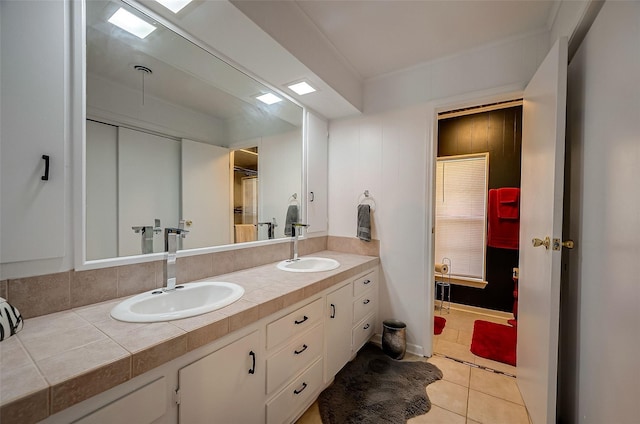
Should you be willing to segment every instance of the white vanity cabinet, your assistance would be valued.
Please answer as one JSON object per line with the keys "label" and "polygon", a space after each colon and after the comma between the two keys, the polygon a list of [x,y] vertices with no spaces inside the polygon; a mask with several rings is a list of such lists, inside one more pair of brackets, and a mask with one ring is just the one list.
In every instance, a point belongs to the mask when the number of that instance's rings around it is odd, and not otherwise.
{"label": "white vanity cabinet", "polygon": [[307,197],[306,197],[308,233],[327,232],[328,226],[328,122],[310,112],[306,112],[305,117],[306,143],[307,191]]}
{"label": "white vanity cabinet", "polygon": [[351,344],[353,302],[352,297],[352,281],[335,290],[327,295],[326,300],[325,325],[326,329],[325,348],[326,354],[325,358],[326,362],[325,367],[325,381],[330,381],[337,373],[349,360],[352,354],[352,342]]}
{"label": "white vanity cabinet", "polygon": [[268,397],[266,404],[266,424],[281,424],[292,420],[306,409],[324,387],[323,372],[324,340],[324,327],[323,312],[324,298],[319,298],[268,324],[266,345],[268,349],[266,385],[266,393]]}
{"label": "white vanity cabinet", "polygon": [[69,27],[68,16],[70,2],[56,1],[33,2],[29,1],[1,1],[0,6],[0,87],[1,95],[0,158],[0,196],[2,200],[0,215],[0,263],[63,257],[65,253],[66,230],[65,225],[65,206],[68,199],[66,188],[65,144],[68,137],[69,103]]}
{"label": "white vanity cabinet", "polygon": [[265,364],[260,347],[260,331],[256,330],[248,335],[214,352],[179,370],[179,389],[180,395],[179,424],[248,423],[264,423],[264,398]]}
{"label": "white vanity cabinet", "polygon": [[353,318],[352,339],[352,351],[357,352],[371,337],[374,333],[376,324],[378,307],[378,271],[376,269],[354,280],[353,285]]}

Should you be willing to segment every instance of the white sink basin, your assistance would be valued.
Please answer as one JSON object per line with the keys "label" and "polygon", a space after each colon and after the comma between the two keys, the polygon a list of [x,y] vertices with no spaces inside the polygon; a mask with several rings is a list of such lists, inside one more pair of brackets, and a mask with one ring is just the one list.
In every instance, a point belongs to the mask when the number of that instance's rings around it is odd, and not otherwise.
{"label": "white sink basin", "polygon": [[287,260],[278,263],[277,268],[285,271],[294,272],[317,272],[333,270],[339,267],[340,263],[334,259],[318,257],[302,257],[295,261]]}
{"label": "white sink basin", "polygon": [[175,291],[165,292],[160,289],[140,294],[121,302],[112,309],[111,316],[117,320],[131,322],[158,322],[185,318],[209,312],[227,306],[241,298],[244,293],[244,289],[235,283],[206,281],[204,282],[182,284]]}

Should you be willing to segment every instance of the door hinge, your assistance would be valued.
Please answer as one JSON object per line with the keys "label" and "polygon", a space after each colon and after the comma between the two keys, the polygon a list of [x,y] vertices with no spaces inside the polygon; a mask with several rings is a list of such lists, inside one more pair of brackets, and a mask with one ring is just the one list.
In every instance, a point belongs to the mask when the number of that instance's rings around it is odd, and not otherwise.
{"label": "door hinge", "polygon": [[180,389],[176,389],[174,392],[173,399],[176,405],[180,405],[181,401],[181,396]]}

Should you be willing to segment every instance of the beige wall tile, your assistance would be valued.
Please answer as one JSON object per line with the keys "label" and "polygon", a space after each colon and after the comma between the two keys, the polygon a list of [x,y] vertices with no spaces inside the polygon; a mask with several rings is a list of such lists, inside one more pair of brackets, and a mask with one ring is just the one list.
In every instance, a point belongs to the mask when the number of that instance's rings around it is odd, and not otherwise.
{"label": "beige wall tile", "polygon": [[471,419],[483,423],[498,423],[521,424],[529,424],[529,419],[525,408],[526,407],[473,390],[469,390],[469,395],[468,412],[467,416]]}
{"label": "beige wall tile", "polygon": [[212,271],[211,275],[214,276],[230,273],[235,271],[235,261],[236,251],[231,250],[233,251],[216,252],[212,254]]}
{"label": "beige wall tile", "polygon": [[317,237],[307,238],[300,241],[299,248],[299,255],[309,255],[318,252],[322,251],[327,250],[327,236],[323,236],[321,237]]}
{"label": "beige wall tile", "polygon": [[115,267],[84,271],[71,271],[71,307],[75,307],[87,305],[113,299],[117,297],[117,267]]}
{"label": "beige wall tile", "polygon": [[46,418],[49,414],[49,388],[40,390],[16,401],[2,406],[0,409],[0,422],[3,424],[28,424],[38,422]]}
{"label": "beige wall tile", "polygon": [[211,276],[213,271],[213,258],[212,254],[206,254],[204,255],[200,255],[178,258],[176,265],[176,273],[177,283],[181,284],[205,278]]}
{"label": "beige wall tile", "polygon": [[8,280],[8,297],[10,301],[21,313],[24,318],[29,318],[69,309],[71,307],[70,290],[71,271],[61,273],[49,274],[40,276]]}
{"label": "beige wall tile", "polygon": [[3,280],[1,281],[0,282],[0,297],[5,298],[3,299],[8,300],[8,293],[7,284],[7,280]]}
{"label": "beige wall tile", "polygon": [[117,268],[117,296],[119,297],[137,294],[157,288],[156,275],[155,276],[156,267],[155,262],[144,263],[121,266]]}
{"label": "beige wall tile", "polygon": [[133,355],[132,360],[132,377],[140,375],[154,368],[187,353],[187,335],[184,334],[180,336],[167,341]]}
{"label": "beige wall tile", "polygon": [[327,249],[333,251],[348,253],[371,256],[379,256],[380,244],[379,240],[373,239],[369,242],[365,242],[355,237],[347,237],[329,236],[327,242]]}
{"label": "beige wall tile", "polygon": [[164,265],[164,261],[156,261],[151,263],[155,264],[154,265],[155,271],[156,284],[156,288],[164,287],[166,285],[166,281],[164,281],[163,269]]}
{"label": "beige wall tile", "polygon": [[127,357],[113,363],[106,367],[102,367],[94,371],[89,372],[62,383],[51,386],[51,413],[53,414],[91,397],[127,381],[131,378],[131,358]]}

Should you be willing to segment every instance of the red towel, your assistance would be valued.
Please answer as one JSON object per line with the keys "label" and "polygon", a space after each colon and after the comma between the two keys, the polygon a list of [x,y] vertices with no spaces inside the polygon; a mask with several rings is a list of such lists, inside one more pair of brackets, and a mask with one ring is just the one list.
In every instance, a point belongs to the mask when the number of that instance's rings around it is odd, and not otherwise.
{"label": "red towel", "polygon": [[487,236],[488,240],[487,245],[491,247],[517,250],[519,247],[519,219],[501,219],[498,214],[499,201],[497,189],[490,189],[488,195],[488,232]]}
{"label": "red towel", "polygon": [[508,219],[519,220],[519,201],[520,189],[518,188],[505,187],[497,189],[498,195],[498,208],[497,210],[499,219]]}

